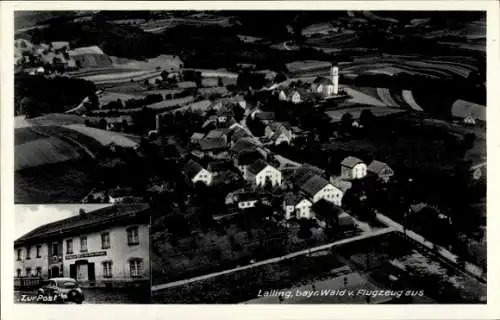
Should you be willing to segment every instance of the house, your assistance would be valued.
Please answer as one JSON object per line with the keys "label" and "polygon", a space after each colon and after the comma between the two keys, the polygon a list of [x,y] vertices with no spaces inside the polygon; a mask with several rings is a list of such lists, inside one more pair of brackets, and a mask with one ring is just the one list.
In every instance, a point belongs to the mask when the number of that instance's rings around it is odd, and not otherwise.
{"label": "house", "polygon": [[239,209],[246,209],[255,207],[257,203],[261,200],[261,196],[258,194],[254,193],[250,193],[244,192],[245,193],[240,193],[236,195],[236,200]]}
{"label": "house", "polygon": [[343,194],[342,191],[335,187],[331,184],[325,179],[315,174],[302,184],[299,187],[311,200],[314,203],[318,202],[319,200],[324,199],[337,205],[340,206]]}
{"label": "house", "polygon": [[237,155],[234,160],[234,164],[242,174],[244,179],[246,180],[247,178],[247,171],[248,167],[256,161],[259,160],[264,160],[265,158],[260,152],[256,150],[251,150],[253,151],[249,151],[243,152]]}
{"label": "house", "polygon": [[342,180],[341,178],[332,176],[331,178],[330,176],[330,183],[336,188],[342,192],[342,198],[345,193],[352,187],[352,183],[348,181]]}
{"label": "house", "polygon": [[210,186],[212,182],[212,173],[205,169],[198,163],[190,159],[184,167],[184,172],[189,180],[190,181],[194,184],[198,182],[201,182],[208,186]]}
{"label": "house", "polygon": [[475,125],[476,123],[476,121],[474,117],[470,114],[468,114],[464,119],[464,121],[463,119],[464,124],[471,125]]}
{"label": "house", "polygon": [[305,163],[294,171],[292,179],[293,179],[295,185],[300,185],[304,183],[310,178],[315,175],[322,176],[325,174],[325,170],[319,168],[315,166]]}
{"label": "house", "polygon": [[388,182],[394,174],[394,172],[389,166],[389,165],[383,162],[375,160],[373,160],[367,167],[367,172],[370,174],[375,176],[384,182]]}
{"label": "house", "polygon": [[344,159],[341,163],[341,174],[342,178],[349,179],[360,179],[364,178],[367,174],[367,167],[365,163],[361,160],[353,156],[349,156]]}
{"label": "house", "polygon": [[219,138],[206,139],[206,138],[200,140],[198,144],[199,144],[200,151],[201,151],[206,154],[212,156],[216,156],[224,152],[228,149],[228,144],[227,146],[226,141],[224,138],[221,137]]}
{"label": "house", "polygon": [[243,152],[251,151],[256,150],[258,146],[254,139],[250,137],[244,137],[237,140],[230,149],[230,152],[235,155],[237,155]]}
{"label": "house", "polygon": [[285,219],[289,220],[294,217],[298,218],[298,219],[302,218],[309,219],[313,217],[311,210],[312,204],[305,196],[301,194],[296,194],[290,193],[285,196],[283,203],[283,209],[285,213]]}
{"label": "house", "polygon": [[143,203],[114,205],[90,211],[80,210],[70,217],[41,225],[15,240],[14,245],[14,260],[15,280],[23,280],[30,277],[34,274],[40,279],[47,279],[57,277],[70,277],[78,281],[82,287],[120,287],[124,286],[137,287],[150,285],[150,241],[149,223],[151,215],[151,210],[149,206]]}
{"label": "house", "polygon": [[203,133],[196,132],[195,134],[194,132],[190,139],[190,143],[195,144],[199,143],[200,140],[203,139],[204,135]]}
{"label": "house", "polygon": [[331,79],[329,79],[325,77],[317,77],[313,82],[311,86],[312,91],[320,94],[324,97],[328,97],[333,95],[334,89],[334,85]]}
{"label": "house", "polygon": [[270,138],[273,142],[274,140],[275,145],[278,145],[282,143],[286,143],[290,144],[294,136],[291,130],[285,124],[278,122],[274,122],[265,127],[265,136]]}
{"label": "house", "polygon": [[282,180],[282,176],[280,171],[262,160],[258,160],[253,163],[247,167],[247,175],[246,180],[251,182],[258,186],[265,186],[269,182],[273,186],[281,186]]}
{"label": "house", "polygon": [[232,130],[232,131],[230,135],[230,140],[232,145],[234,145],[237,141],[241,139],[241,138],[250,137],[250,135],[247,131],[242,128],[238,126]]}
{"label": "house", "polygon": [[217,130],[212,130],[203,138],[206,140],[212,141],[216,141],[221,140],[227,143],[227,136],[224,130],[215,129]]}

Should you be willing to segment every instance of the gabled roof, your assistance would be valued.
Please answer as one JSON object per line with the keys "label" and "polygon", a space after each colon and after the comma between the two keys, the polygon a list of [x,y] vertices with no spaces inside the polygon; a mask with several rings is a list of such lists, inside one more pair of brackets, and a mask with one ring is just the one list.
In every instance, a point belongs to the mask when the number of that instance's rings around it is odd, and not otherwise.
{"label": "gabled roof", "polygon": [[219,130],[218,129],[214,130],[211,130],[205,137],[205,139],[214,139],[221,138],[225,136],[225,134],[223,130]]}
{"label": "gabled roof", "polygon": [[239,154],[237,158],[237,164],[241,166],[250,165],[256,161],[260,159],[261,161],[264,158],[262,154],[256,150],[252,150],[254,151],[246,151]]}
{"label": "gabled roof", "polygon": [[192,160],[189,160],[184,167],[184,171],[185,173],[189,179],[193,179],[199,172],[203,170],[203,167],[198,163]]}
{"label": "gabled roof", "polygon": [[330,183],[329,182],[323,178],[317,175],[313,175],[315,176],[310,177],[307,181],[303,183],[300,187],[304,192],[310,196],[314,196],[326,186]]}
{"label": "gabled roof", "polygon": [[257,144],[256,143],[252,138],[248,137],[243,137],[245,138],[241,138],[231,147],[230,151],[234,153],[240,153],[246,151],[252,151],[256,149],[257,148]]}
{"label": "gabled roof", "polygon": [[331,79],[325,77],[319,76],[313,82],[313,84],[320,85],[333,85],[333,81],[332,83]]}
{"label": "gabled roof", "polygon": [[258,174],[259,173],[265,168],[268,166],[268,163],[260,159],[250,165],[247,170],[252,173],[254,174]]}
{"label": "gabled roof", "polygon": [[234,129],[231,135],[231,140],[232,142],[236,142],[240,139],[245,137],[249,137],[250,136],[247,132],[247,131],[239,127],[238,127]]}
{"label": "gabled roof", "polygon": [[367,166],[367,171],[369,171],[376,174],[380,174],[384,168],[391,168],[385,163],[380,161],[374,160]]}
{"label": "gabled roof", "polygon": [[228,147],[224,138],[214,138],[210,139],[203,139],[199,141],[199,145],[201,150],[204,151],[219,150],[224,149]]}
{"label": "gabled roof", "polygon": [[341,165],[347,167],[352,168],[356,165],[360,163],[363,163],[363,161],[358,158],[351,156],[347,156],[341,163]]}
{"label": "gabled roof", "polygon": [[204,134],[202,133],[196,132],[191,136],[191,140],[201,140],[204,136]]}
{"label": "gabled roof", "polygon": [[257,112],[254,117],[256,118],[254,119],[265,120],[274,120],[275,118],[275,113],[273,112]]}
{"label": "gabled roof", "polygon": [[144,203],[136,203],[132,204],[123,204],[102,208],[94,211],[88,212],[43,225],[31,231],[14,241],[16,246],[31,241],[39,241],[48,237],[55,236],[61,237],[71,232],[77,232],[84,233],[87,229],[97,227],[105,228],[110,224],[116,224],[125,220],[141,216],[146,216],[145,212],[149,210],[150,206]]}
{"label": "gabled roof", "polygon": [[335,187],[344,193],[352,187],[352,183],[339,179],[331,179],[330,183]]}
{"label": "gabled roof", "polygon": [[301,202],[303,200],[310,202],[309,200],[305,198],[303,194],[299,193],[300,194],[289,193],[285,195],[284,199],[285,205],[290,206],[295,206]]}

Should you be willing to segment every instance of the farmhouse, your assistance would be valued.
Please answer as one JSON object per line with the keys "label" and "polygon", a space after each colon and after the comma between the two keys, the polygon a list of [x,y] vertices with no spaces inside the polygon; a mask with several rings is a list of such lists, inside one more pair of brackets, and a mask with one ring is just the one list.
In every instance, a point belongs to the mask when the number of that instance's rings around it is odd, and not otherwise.
{"label": "farmhouse", "polygon": [[299,218],[297,219],[303,218],[308,219],[312,218],[312,214],[311,209],[312,203],[305,197],[301,194],[288,193],[285,197],[283,203],[283,209],[285,213],[285,219],[289,220],[294,217]]}
{"label": "farmhouse", "polygon": [[248,167],[256,161],[259,160],[263,160],[265,159],[263,155],[259,152],[256,150],[252,150],[254,151],[248,151],[242,152],[237,155],[234,160],[234,164],[242,174],[244,179],[247,179],[247,171]]}
{"label": "farmhouse", "polygon": [[18,238],[14,244],[15,255],[14,260],[15,282],[34,275],[42,279],[47,279],[53,277],[70,277],[79,281],[82,286],[123,286],[149,282],[150,276],[149,269],[149,206],[144,204],[125,204],[106,207],[90,212],[81,211],[77,214],[65,219],[43,225]]}
{"label": "farmhouse", "polygon": [[314,175],[301,185],[299,186],[302,191],[311,199],[312,203],[315,203],[322,199],[324,199],[337,205],[340,206],[343,194],[341,190],[338,189],[328,182],[328,181],[317,175]]}
{"label": "farmhouse", "polygon": [[364,178],[367,174],[367,166],[362,162],[364,161],[352,156],[345,158],[341,163],[341,174],[342,178],[349,179],[360,179]]}
{"label": "farmhouse", "polygon": [[367,166],[367,172],[372,175],[384,182],[388,182],[394,174],[394,171],[385,163],[380,161],[374,160]]}
{"label": "farmhouse", "polygon": [[268,182],[273,186],[281,186],[282,181],[282,177],[281,172],[269,164],[262,160],[257,160],[252,164],[247,167],[247,175],[246,179],[251,182],[258,186],[265,186]]}
{"label": "farmhouse", "polygon": [[198,163],[192,160],[189,160],[187,164],[186,164],[184,168],[184,172],[191,183],[196,184],[197,182],[201,182],[208,186],[210,186],[212,182],[212,173],[205,169]]}
{"label": "farmhouse", "polygon": [[278,145],[285,142],[286,143],[290,144],[294,136],[292,132],[285,124],[278,122],[274,122],[265,127],[265,136],[269,138],[274,141],[275,145]]}

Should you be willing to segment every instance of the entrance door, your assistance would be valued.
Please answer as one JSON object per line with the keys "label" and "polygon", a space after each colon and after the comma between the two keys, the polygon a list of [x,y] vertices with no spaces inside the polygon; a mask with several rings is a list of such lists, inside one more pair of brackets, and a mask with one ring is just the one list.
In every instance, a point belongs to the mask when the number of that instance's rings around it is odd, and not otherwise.
{"label": "entrance door", "polygon": [[57,266],[53,266],[51,269],[51,277],[58,277],[60,276],[59,272],[59,268]]}
{"label": "entrance door", "polygon": [[84,264],[78,264],[77,267],[77,280],[80,281],[88,281],[88,264],[86,263]]}
{"label": "entrance door", "polygon": [[95,281],[95,263],[89,263],[88,266],[88,280],[91,281]]}
{"label": "entrance door", "polygon": [[77,277],[76,266],[75,264],[71,264],[70,267],[70,278],[76,279]]}

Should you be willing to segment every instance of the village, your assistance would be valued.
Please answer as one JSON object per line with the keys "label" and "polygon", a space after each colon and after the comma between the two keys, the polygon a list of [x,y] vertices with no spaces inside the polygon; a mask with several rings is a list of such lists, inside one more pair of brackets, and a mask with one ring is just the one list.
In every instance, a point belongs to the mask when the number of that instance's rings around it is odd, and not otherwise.
{"label": "village", "polygon": [[[379,288],[407,285],[419,290],[433,287],[420,302],[449,301],[428,282],[424,288],[410,276],[409,265],[425,256],[445,269],[479,283],[475,297],[466,296],[442,276],[450,295],[469,301],[483,301],[486,274],[485,241],[485,108],[475,95],[482,90],[475,59],[464,59],[459,62],[440,61],[381,52],[352,53],[352,57],[337,56],[309,47],[302,49],[295,41],[285,40],[269,44],[253,37],[237,34],[241,46],[265,46],[290,57],[282,66],[242,61],[218,68],[192,62],[198,55],[179,50],[150,57],[117,57],[100,44],[81,46],[68,39],[53,41],[15,39],[16,89],[16,203],[70,202],[118,206],[147,203],[151,206],[150,247],[151,281],[159,303],[183,301],[174,289],[185,285],[187,292],[195,292],[199,286],[214,294],[195,300],[267,303],[242,282],[246,272],[260,283],[268,281],[275,287],[291,287],[334,278],[334,287]],[[352,23],[350,18],[331,25],[317,27],[333,31],[302,32],[308,42],[323,37],[369,29],[364,23]],[[433,84],[470,89],[471,93],[452,89],[436,102],[424,97]],[[233,299],[225,287],[216,292],[222,276],[235,274],[226,282],[239,288]],[[312,261],[323,261],[324,265],[298,275]],[[278,261],[283,266],[283,284],[273,268]],[[393,252],[378,261],[380,247]],[[58,88],[60,93],[47,95],[47,87]],[[406,243],[401,251],[394,243]]]}

